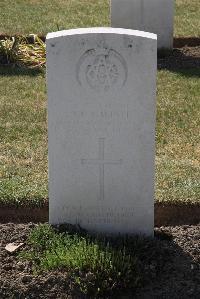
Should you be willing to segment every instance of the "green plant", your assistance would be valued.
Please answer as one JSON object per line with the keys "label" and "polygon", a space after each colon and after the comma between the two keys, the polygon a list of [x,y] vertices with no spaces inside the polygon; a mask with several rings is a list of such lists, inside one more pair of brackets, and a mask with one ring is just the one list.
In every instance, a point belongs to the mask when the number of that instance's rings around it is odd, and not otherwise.
{"label": "green plant", "polygon": [[32,260],[34,263],[36,271],[41,271],[65,268],[72,278],[72,284],[75,289],[94,298],[109,294],[121,289],[131,288],[133,289],[140,284],[141,276],[139,273],[137,257],[126,248],[127,243],[125,239],[114,246],[114,240],[106,238],[95,238],[87,234],[83,235],[56,232],[51,226],[44,224],[46,225],[41,225],[32,231],[28,240],[28,243],[31,249],[21,255],[21,257]]}
{"label": "green plant", "polygon": [[13,38],[7,38],[3,40],[0,40],[0,54],[2,58],[3,56],[4,62],[4,63],[8,64],[10,63],[14,63],[16,60],[18,48],[19,43],[19,39],[15,37],[11,37]]}

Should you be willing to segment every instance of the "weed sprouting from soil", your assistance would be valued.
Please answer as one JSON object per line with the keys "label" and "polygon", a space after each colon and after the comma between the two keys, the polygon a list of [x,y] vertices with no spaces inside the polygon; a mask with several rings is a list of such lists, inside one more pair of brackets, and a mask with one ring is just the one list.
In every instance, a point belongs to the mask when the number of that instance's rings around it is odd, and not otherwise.
{"label": "weed sprouting from soil", "polygon": [[95,236],[82,232],[77,233],[67,232],[62,232],[47,224],[39,226],[32,231],[28,239],[28,243],[29,249],[20,254],[20,258],[31,260],[33,263],[34,271],[39,272],[55,270],[63,270],[67,271],[72,280],[71,284],[72,290],[88,296],[92,298],[99,298],[115,294],[117,291],[121,291],[129,289],[134,290],[143,283],[142,260],[144,256],[144,251],[152,241],[141,237],[111,237]]}

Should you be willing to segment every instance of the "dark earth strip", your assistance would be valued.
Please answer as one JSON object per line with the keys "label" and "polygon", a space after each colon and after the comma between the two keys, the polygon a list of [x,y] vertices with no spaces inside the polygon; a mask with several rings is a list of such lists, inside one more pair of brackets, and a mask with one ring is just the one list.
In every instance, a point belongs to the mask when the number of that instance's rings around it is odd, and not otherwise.
{"label": "dark earth strip", "polygon": [[[169,204],[155,203],[155,226],[169,225],[173,226],[180,225],[192,225],[200,223],[200,204],[173,204],[175,203]],[[42,223],[48,221],[48,216],[49,212],[48,203],[46,202],[45,206],[39,207],[31,207],[23,206],[19,207],[9,206],[0,205],[0,223],[6,223],[11,222],[15,223],[42,222]]]}
{"label": "dark earth strip", "polygon": [[195,47],[200,46],[200,37],[175,37],[173,42],[173,46],[174,48],[191,47]]}
{"label": "dark earth strip", "polygon": [[200,46],[196,47],[186,47],[179,49],[174,49],[171,51],[165,52],[167,51],[159,51],[158,54],[158,69],[167,69],[171,71],[178,72],[182,70],[180,69],[186,69],[193,68],[200,69]]}
{"label": "dark earth strip", "polygon": [[[144,257],[143,266],[145,278],[145,286],[137,290],[136,294],[131,294],[117,297],[129,299],[134,298],[151,299],[160,298],[187,299],[191,298],[196,299],[200,299],[200,224],[196,226],[162,227],[155,229],[155,241],[151,240],[143,253]],[[78,296],[73,297],[70,293],[70,278],[65,271],[52,271],[44,274],[34,275],[32,271],[31,263],[19,261],[17,258],[16,253],[12,254],[8,253],[5,249],[6,244],[12,242],[25,242],[30,231],[35,225],[34,223],[22,224],[17,224],[9,223],[0,225],[0,299],[32,299],[30,298],[39,299],[62,299],[66,298],[70,299],[74,298],[78,299]]]}
{"label": "dark earth strip", "polygon": [[[178,72],[182,73],[182,69],[190,69],[195,68],[200,74],[200,42],[198,46],[188,47],[190,46],[185,46],[181,48],[175,48],[172,50],[158,50],[158,69],[167,69],[171,71]],[[8,65],[9,63],[6,58],[4,54],[4,56],[0,55],[0,65]],[[0,38],[1,40],[1,35]]]}

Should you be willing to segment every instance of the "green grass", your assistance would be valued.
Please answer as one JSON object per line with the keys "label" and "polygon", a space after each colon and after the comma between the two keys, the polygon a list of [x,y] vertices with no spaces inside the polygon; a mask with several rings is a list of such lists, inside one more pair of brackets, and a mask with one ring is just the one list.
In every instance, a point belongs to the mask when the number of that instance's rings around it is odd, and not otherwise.
{"label": "green grass", "polygon": [[[109,15],[109,0],[42,0],[0,0],[0,7],[1,14],[0,23],[0,32],[12,34],[19,33],[25,34],[32,33],[40,33],[45,34],[48,32],[64,29],[79,27],[102,26],[110,26]],[[199,0],[176,0],[175,31],[175,36],[200,36],[200,9]]]}
{"label": "green grass", "polygon": [[200,37],[200,7],[199,0],[176,0],[175,24],[174,27],[174,36],[184,36],[188,37],[191,36]]}
{"label": "green grass", "polygon": [[87,295],[87,298],[110,298],[110,296],[115,294],[119,295],[119,291],[124,292],[130,291],[134,292],[136,288],[141,286],[146,282],[153,279],[150,267],[154,264],[157,276],[161,271],[166,259],[169,259],[166,249],[162,248],[162,244],[157,240],[148,238],[136,237],[109,237],[99,236],[97,237],[86,234],[86,232],[72,233],[64,232],[62,233],[48,225],[40,225],[33,229],[27,241],[27,248],[18,254],[20,259],[32,261],[33,270],[36,275],[46,271],[57,270],[64,270],[68,275],[68,279],[65,284],[71,286],[70,292],[78,294]]}
{"label": "green grass", "polygon": [[39,74],[35,71],[25,71],[14,68],[0,68],[1,77],[0,82],[1,95],[0,104],[0,116],[1,120],[0,129],[0,184],[0,201],[6,202],[9,201],[16,203],[29,200],[39,204],[47,197],[47,137],[46,114],[46,95],[45,78],[44,73]]}
{"label": "green grass", "polygon": [[157,85],[158,93],[157,104],[158,102],[157,113],[157,137],[156,174],[156,197],[158,201],[167,201],[200,202],[200,145],[199,140],[200,118],[200,103],[199,99],[200,91],[200,70],[193,69],[187,70],[180,70],[176,73],[165,71],[159,71]]}
{"label": "green grass", "polygon": [[[45,77],[44,73],[40,73],[32,70],[26,71],[10,67],[6,68],[1,67],[0,89],[2,94],[0,100],[0,116],[1,120],[0,129],[0,202],[6,203],[23,204],[42,204],[48,196],[47,153],[46,95]],[[195,203],[199,202],[200,188],[200,148],[199,139],[200,117],[200,103],[199,99],[200,89],[200,70],[196,69],[188,69],[175,72],[164,70],[158,72],[157,121],[157,129],[156,140],[157,144],[156,165],[156,197],[157,201],[188,202]]]}
{"label": "green grass", "polygon": [[12,34],[17,32],[24,33],[40,33],[45,34],[49,32],[64,29],[79,27],[104,26],[109,25],[109,2],[106,0],[34,0],[20,0],[16,1],[8,0],[1,0],[0,5],[1,16],[0,21],[0,31],[10,33]]}

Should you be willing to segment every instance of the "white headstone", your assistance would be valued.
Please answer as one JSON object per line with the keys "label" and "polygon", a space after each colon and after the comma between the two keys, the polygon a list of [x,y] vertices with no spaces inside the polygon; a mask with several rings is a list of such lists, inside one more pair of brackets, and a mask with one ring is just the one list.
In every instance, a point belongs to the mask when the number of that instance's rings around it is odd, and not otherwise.
{"label": "white headstone", "polygon": [[65,223],[78,224],[84,228],[95,232],[112,233],[143,233],[149,235],[153,235],[154,219],[154,155],[155,121],[156,63],[157,48],[156,35],[132,30],[107,28],[90,28],[69,30],[47,34],[47,72],[48,94],[48,131],[49,153],[49,192],[50,224]]}
{"label": "white headstone", "polygon": [[111,0],[111,23],[112,27],[127,28],[136,30],[140,30],[154,33],[158,35],[158,47],[159,49],[163,48],[170,49],[173,47],[173,32],[174,10],[174,0]]}

